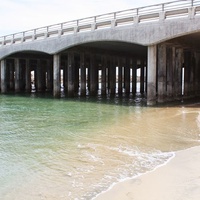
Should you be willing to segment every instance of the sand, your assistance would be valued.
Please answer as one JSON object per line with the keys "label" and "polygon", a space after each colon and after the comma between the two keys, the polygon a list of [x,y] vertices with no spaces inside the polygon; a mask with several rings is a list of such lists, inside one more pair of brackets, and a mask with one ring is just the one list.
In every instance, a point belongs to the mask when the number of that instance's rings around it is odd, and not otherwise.
{"label": "sand", "polygon": [[200,200],[200,146],[177,152],[175,157],[165,165],[158,168],[154,171],[145,174],[138,177],[134,179],[129,180],[116,184],[113,188],[106,192],[99,195],[95,200]]}

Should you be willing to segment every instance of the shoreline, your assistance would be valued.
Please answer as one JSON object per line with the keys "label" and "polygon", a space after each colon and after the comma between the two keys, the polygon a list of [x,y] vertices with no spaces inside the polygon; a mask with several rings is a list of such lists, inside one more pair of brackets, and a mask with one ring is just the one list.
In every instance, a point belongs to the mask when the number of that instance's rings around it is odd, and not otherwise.
{"label": "shoreline", "polygon": [[182,150],[175,152],[175,156],[173,156],[165,163],[157,167],[153,170],[144,174],[138,175],[137,177],[126,180],[115,184],[110,187],[107,191],[103,192],[96,196],[93,200],[108,200],[112,199],[117,200],[167,200],[180,200],[178,199],[187,200],[195,200],[200,199],[200,191],[199,193],[200,185],[200,146],[196,146],[188,149]]}

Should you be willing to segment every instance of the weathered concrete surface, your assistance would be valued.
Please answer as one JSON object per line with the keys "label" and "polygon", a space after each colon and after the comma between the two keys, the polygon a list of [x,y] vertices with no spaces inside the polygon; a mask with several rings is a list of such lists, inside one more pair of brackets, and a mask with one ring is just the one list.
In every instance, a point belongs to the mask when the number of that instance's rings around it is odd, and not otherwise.
{"label": "weathered concrete surface", "polygon": [[200,17],[198,16],[192,18],[186,17],[177,19],[169,19],[147,23],[142,23],[125,26],[121,27],[117,27],[91,31],[78,33],[69,35],[64,35],[59,37],[55,37],[38,40],[5,46],[0,46],[0,59],[17,52],[28,51],[37,51],[46,53],[51,54],[56,54],[68,48],[86,43],[103,41],[124,42],[143,45],[147,46],[155,44],[172,39],[177,37],[186,35],[197,32],[200,32]]}

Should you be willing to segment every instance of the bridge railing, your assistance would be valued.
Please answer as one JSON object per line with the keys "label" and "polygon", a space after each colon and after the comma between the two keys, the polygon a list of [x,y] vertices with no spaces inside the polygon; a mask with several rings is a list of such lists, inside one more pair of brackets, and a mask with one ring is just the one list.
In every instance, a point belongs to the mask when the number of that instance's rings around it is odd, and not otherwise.
{"label": "bridge railing", "polygon": [[98,29],[107,28],[112,28],[117,26],[121,26],[129,24],[135,24],[154,21],[157,20],[165,20],[170,18],[181,17],[195,17],[196,15],[200,15],[200,0],[179,0],[177,1],[169,2],[131,9],[100,15],[90,17],[66,22],[38,28],[13,34],[7,35],[0,37],[0,45],[2,46],[20,43],[52,37],[56,37],[69,34],[77,34],[78,32],[89,31],[93,31]]}

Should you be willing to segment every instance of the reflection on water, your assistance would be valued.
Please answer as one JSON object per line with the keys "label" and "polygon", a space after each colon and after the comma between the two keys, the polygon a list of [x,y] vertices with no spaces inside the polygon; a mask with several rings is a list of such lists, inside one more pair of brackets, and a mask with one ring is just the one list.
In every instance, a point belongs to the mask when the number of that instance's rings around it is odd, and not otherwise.
{"label": "reflection on water", "polygon": [[72,99],[74,100],[44,98],[15,96],[0,96],[0,180],[1,185],[0,190],[0,198],[5,200],[38,199],[68,199],[91,199],[114,183],[153,169],[157,166],[163,164],[172,156],[174,151],[187,148],[198,144],[199,138],[200,117],[198,104],[195,106],[186,106],[144,107],[142,98],[110,98],[104,99],[98,98]]}

